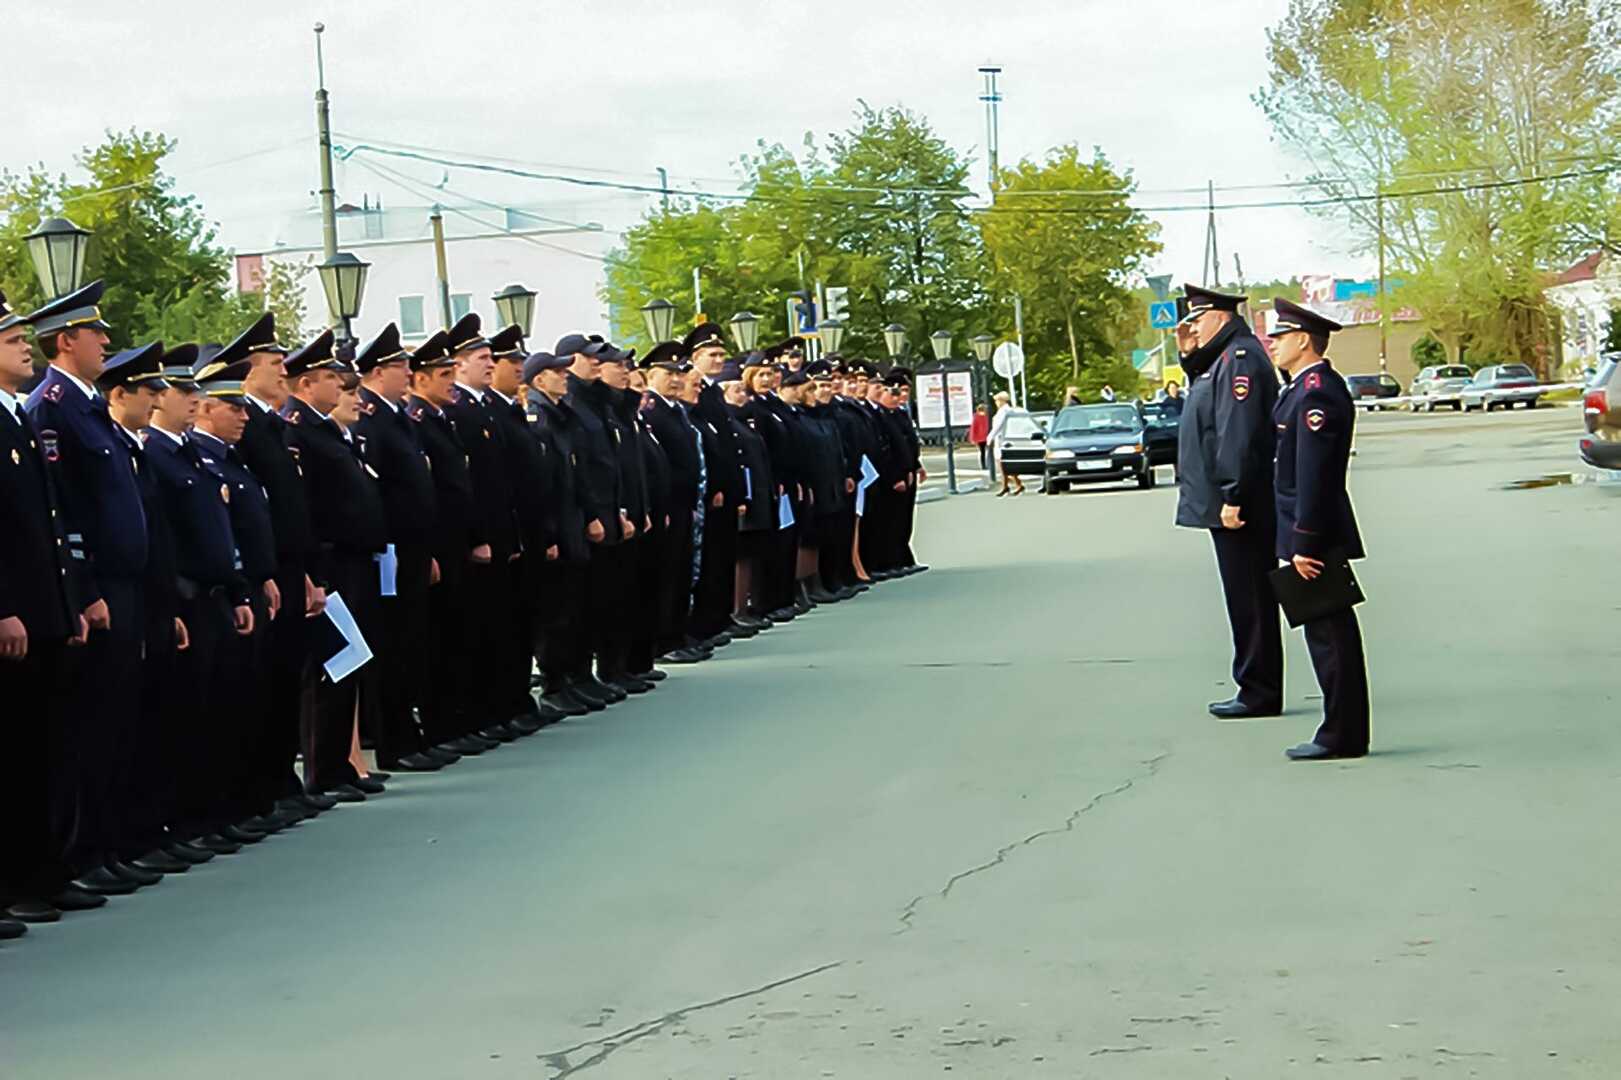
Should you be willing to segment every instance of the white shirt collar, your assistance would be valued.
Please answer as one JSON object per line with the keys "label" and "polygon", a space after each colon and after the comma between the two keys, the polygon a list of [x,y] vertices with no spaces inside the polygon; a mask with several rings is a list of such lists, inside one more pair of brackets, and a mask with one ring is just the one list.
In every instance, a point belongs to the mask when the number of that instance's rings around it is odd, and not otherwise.
{"label": "white shirt collar", "polygon": [[507,404],[510,405],[516,404],[516,400],[505,395],[491,387],[490,392]]}
{"label": "white shirt collar", "polygon": [[456,381],[455,385],[473,398],[475,402],[483,402],[483,392],[474,389]]}
{"label": "white shirt collar", "polygon": [[266,403],[251,394],[244,393],[244,397],[255,406],[263,413],[271,413],[275,411]]}
{"label": "white shirt collar", "polygon": [[183,435],[173,433],[166,430],[155,424],[151,424],[148,429],[149,432],[155,432],[166,436],[178,445],[183,445],[185,440]]}
{"label": "white shirt collar", "polygon": [[214,442],[221,448],[228,449],[228,445],[216,436],[211,433],[198,429],[194,428],[191,433],[191,437],[195,440],[200,438]]}
{"label": "white shirt collar", "polygon": [[88,399],[95,400],[99,395],[93,387],[62,367],[54,366],[56,370],[82,392]]}
{"label": "white shirt collar", "polygon": [[1308,372],[1316,368],[1325,364],[1326,360],[1321,359],[1312,364],[1295,372],[1291,379],[1291,384],[1297,381]]}
{"label": "white shirt collar", "polygon": [[17,396],[0,388],[0,406],[4,406],[11,415],[20,420],[21,402]]}
{"label": "white shirt collar", "polygon": [[390,408],[393,412],[398,413],[401,407],[395,402],[391,401],[385,396],[368,387],[364,387],[370,395]]}

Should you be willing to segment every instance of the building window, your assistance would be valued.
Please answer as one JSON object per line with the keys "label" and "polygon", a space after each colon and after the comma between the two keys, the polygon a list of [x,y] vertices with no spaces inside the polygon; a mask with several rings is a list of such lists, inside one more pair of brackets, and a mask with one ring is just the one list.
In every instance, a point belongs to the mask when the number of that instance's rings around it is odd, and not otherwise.
{"label": "building window", "polygon": [[402,335],[406,337],[420,336],[424,334],[424,298],[420,295],[399,297],[399,328]]}
{"label": "building window", "polygon": [[471,294],[452,294],[450,298],[451,302],[451,321],[452,325],[467,315],[471,310]]}

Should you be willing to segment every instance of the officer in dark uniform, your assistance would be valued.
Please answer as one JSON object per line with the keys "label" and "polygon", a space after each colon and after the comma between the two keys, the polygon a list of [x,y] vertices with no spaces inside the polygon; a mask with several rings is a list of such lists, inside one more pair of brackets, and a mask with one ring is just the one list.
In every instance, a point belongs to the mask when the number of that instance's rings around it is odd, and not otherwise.
{"label": "officer in dark uniform", "polygon": [[813,381],[803,389],[801,407],[815,464],[815,503],[809,508],[805,547],[811,550],[812,560],[807,586],[807,597],[816,604],[834,603],[855,595],[833,584],[837,548],[842,532],[839,523],[844,513],[848,511],[854,488],[852,468],[858,467],[847,454],[831,404],[832,367],[825,359],[807,363],[803,370]]}
{"label": "officer in dark uniform", "polygon": [[1267,353],[1236,309],[1246,299],[1185,284],[1188,314],[1176,331],[1182,364],[1190,382],[1179,432],[1179,497],[1175,521],[1182,526],[1211,530],[1234,643],[1233,676],[1239,690],[1232,699],[1209,705],[1210,714],[1223,719],[1279,715],[1283,700],[1283,652],[1279,607],[1266,576],[1275,565],[1276,526],[1271,474],[1275,442],[1271,416],[1279,384]]}
{"label": "officer in dark uniform", "polygon": [[430,545],[436,510],[434,480],[427,456],[418,439],[418,426],[404,412],[410,384],[407,353],[402,344],[397,326],[391,322],[356,352],[354,366],[362,381],[358,393],[360,414],[352,429],[365,461],[377,473],[392,547],[393,588],[380,598],[381,634],[374,644],[380,675],[374,718],[377,724],[376,748],[378,764],[387,771],[434,772],[450,762],[448,756],[431,752],[417,721],[422,686],[420,672],[433,660],[429,646],[429,590],[435,567]]}
{"label": "officer in dark uniform", "polygon": [[780,423],[762,409],[754,407],[743,378],[743,368],[735,362],[727,362],[720,379],[731,416],[731,423],[744,467],[746,511],[739,523],[737,609],[734,618],[744,632],[756,633],[773,625],[768,616],[770,558],[777,553],[775,546],[779,487],[773,472],[769,448],[761,427],[774,428]]}
{"label": "officer in dark uniform", "polygon": [[7,507],[7,526],[0,530],[0,697],[13,721],[7,727],[7,754],[17,764],[0,790],[0,867],[0,938],[20,936],[27,922],[57,921],[63,909],[82,910],[106,904],[103,897],[68,885],[73,874],[63,855],[73,818],[73,786],[53,763],[71,760],[78,747],[66,741],[71,726],[68,645],[83,644],[86,628],[77,594],[78,572],[68,552],[61,507],[37,432],[20,396],[33,371],[26,319],[11,310],[0,293],[0,505]]}
{"label": "officer in dark uniform", "polygon": [[140,655],[145,625],[141,594],[148,553],[147,523],[133,457],[109,414],[106,396],[95,384],[104,371],[108,327],[96,308],[105,286],[98,281],[44,306],[31,316],[37,339],[51,367],[26,404],[60,500],[70,555],[90,568],[81,578],[90,633],[85,652],[76,658],[90,677],[77,677],[68,719],[74,756],[68,767],[74,787],[78,817],[70,859],[81,886],[92,892],[123,895],[137,887],[135,881],[113,869],[124,829],[117,803],[140,717],[127,698],[140,683]]}
{"label": "officer in dark uniform", "polygon": [[456,366],[447,351],[448,333],[442,330],[430,336],[409,355],[412,389],[405,413],[417,426],[419,440],[430,462],[435,494],[435,514],[429,550],[439,569],[439,578],[429,586],[429,605],[432,630],[430,650],[442,659],[419,672],[422,728],[426,740],[442,758],[481,754],[499,745],[498,741],[481,738],[474,730],[485,718],[469,709],[469,686],[479,675],[481,660],[462,630],[469,619],[467,576],[475,543],[481,543],[468,452],[445,410],[452,402]]}
{"label": "officer in dark uniform", "polygon": [[686,642],[694,548],[693,533],[695,516],[703,496],[703,468],[700,458],[700,439],[679,400],[685,354],[679,343],[665,342],[653,347],[644,363],[649,387],[642,416],[659,443],[669,464],[669,540],[659,578],[659,603],[655,646],[663,663],[699,663],[712,655],[712,650]]}
{"label": "officer in dark uniform", "polygon": [[279,561],[272,581],[276,612],[269,627],[267,721],[263,739],[250,750],[253,778],[244,791],[263,812],[281,801],[321,812],[336,805],[336,798],[307,791],[294,769],[307,725],[304,713],[305,692],[320,674],[310,659],[310,629],[325,606],[325,589],[311,573],[316,561],[316,548],[302,467],[290,443],[287,423],[278,410],[286,403],[287,391],[284,362],[288,350],[277,342],[273,314],[266,312],[212,358],[212,363],[229,366],[247,360],[250,369],[242,378],[242,395],[247,403],[247,419],[236,450],[268,495]]}
{"label": "officer in dark uniform", "polygon": [[735,588],[737,530],[744,490],[741,462],[722,393],[716,378],[726,360],[725,338],[719,326],[704,322],[688,333],[681,343],[691,358],[695,378],[701,382],[692,415],[695,423],[707,429],[716,451],[706,459],[707,486],[700,577],[693,597],[692,636],[718,647],[728,643]]}
{"label": "officer in dark uniform", "polygon": [[623,350],[603,341],[597,355],[599,380],[594,390],[613,441],[621,496],[621,511],[631,526],[614,552],[615,560],[611,593],[607,601],[614,613],[609,650],[598,657],[598,678],[627,694],[641,694],[653,690],[653,681],[640,679],[630,674],[630,653],[639,625],[650,607],[637,594],[642,562],[650,553],[646,542],[652,526],[645,461],[637,429],[640,394],[629,389],[629,368],[634,358],[634,350]]}
{"label": "officer in dark uniform", "polygon": [[[581,664],[589,665],[589,627],[585,604],[592,546],[588,541],[586,511],[578,488],[577,443],[582,426],[567,398],[569,373],[574,357],[542,351],[527,356],[522,373],[528,390],[528,412],[534,437],[542,449],[546,480],[543,489],[547,497],[545,535],[553,537],[558,556],[541,564],[538,586],[542,600],[534,650],[542,678],[542,705],[568,716],[579,716],[604,706],[573,692],[571,685]],[[563,344],[584,344],[587,340],[574,334]]]}
{"label": "officer in dark uniform", "polygon": [[860,552],[864,567],[875,580],[886,581],[898,575],[894,559],[894,541],[901,515],[901,501],[906,491],[909,461],[904,443],[899,438],[888,414],[894,403],[893,389],[885,381],[885,374],[873,368],[868,381],[867,405],[877,438],[878,456],[873,460],[880,476],[869,489],[866,500],[866,516],[861,527]]}
{"label": "officer in dark uniform", "polygon": [[869,586],[861,582],[854,563],[858,521],[856,511],[859,502],[864,515],[866,501],[874,496],[871,487],[862,496],[861,487],[865,473],[863,461],[875,468],[876,436],[872,430],[872,421],[855,389],[865,368],[860,360],[850,360],[841,364],[836,374],[832,406],[841,437],[853,460],[855,492],[851,497],[849,508],[840,522],[840,546],[836,582],[856,592],[865,591]]}
{"label": "officer in dark uniform", "polygon": [[480,316],[470,312],[447,331],[446,350],[457,365],[455,386],[445,410],[467,452],[473,491],[476,534],[466,578],[468,622],[461,628],[472,654],[477,657],[477,676],[466,683],[467,705],[481,738],[508,743],[526,732],[512,726],[512,681],[508,667],[512,653],[508,617],[491,612],[505,612],[513,581],[513,565],[522,552],[511,476],[504,441],[494,419],[489,387],[494,363],[489,341],[482,335]]}
{"label": "officer in dark uniform", "polygon": [[[285,367],[292,393],[284,408],[289,448],[295,451],[303,476],[317,550],[315,574],[330,592],[340,594],[367,643],[381,640],[379,555],[384,555],[388,542],[386,511],[376,470],[364,461],[359,445],[331,417],[340,400],[346,365],[334,355],[334,332],[328,329],[286,358]],[[378,664],[371,662],[335,682],[322,670],[318,673],[305,739],[305,783],[310,791],[332,795],[342,802],[358,802],[384,789],[378,780],[360,777],[350,760],[358,710],[374,706]],[[331,652],[317,647],[314,657],[317,667],[329,659]]]}
{"label": "officer in dark uniform", "polygon": [[[1279,396],[1273,417],[1278,434],[1276,462],[1277,558],[1290,563],[1305,580],[1318,577],[1327,559],[1361,559],[1365,553],[1346,484],[1355,420],[1355,404],[1340,374],[1329,363],[1326,356],[1330,335],[1342,326],[1282,298],[1274,303],[1275,321],[1270,333],[1277,365],[1291,380]],[[1324,720],[1311,741],[1285,751],[1293,761],[1361,757],[1368,752],[1370,733],[1369,691],[1360,629],[1353,606],[1342,612],[1305,623],[1304,632],[1317,678],[1323,693]]]}
{"label": "officer in dark uniform", "polygon": [[[236,617],[191,626],[192,647],[182,656],[183,666],[194,673],[188,681],[197,699],[199,721],[213,726],[221,761],[213,777],[193,776],[189,787],[192,820],[201,823],[238,823],[262,816],[266,749],[276,743],[275,719],[271,713],[272,633],[283,600],[275,580],[279,563],[269,495],[237,450],[251,410],[243,386],[254,365],[246,358],[229,365],[201,358],[194,379],[199,401],[188,441],[217,485],[228,510],[238,569],[248,586],[253,619],[251,633],[240,639]],[[229,852],[236,844],[216,832],[196,838],[195,843],[206,850]],[[272,812],[313,814],[314,809],[287,797],[275,803]],[[219,643],[211,650],[203,635],[215,632]],[[233,723],[220,726],[216,718],[230,712]],[[216,657],[212,672],[201,659],[211,653]]]}
{"label": "officer in dark uniform", "polygon": [[640,538],[642,548],[632,589],[633,614],[627,668],[632,678],[651,683],[663,681],[667,674],[655,667],[665,579],[672,540],[671,530],[672,470],[669,457],[646,417],[652,401],[646,374],[632,356],[623,361],[627,371],[628,387],[621,392],[622,416],[633,430],[640,449],[645,481],[648,528]]}
{"label": "officer in dark uniform", "polygon": [[921,460],[921,440],[910,405],[910,401],[914,372],[907,368],[898,366],[889,374],[895,397],[894,410],[896,414],[894,422],[906,451],[908,462],[907,486],[904,493],[902,519],[897,540],[897,556],[901,574],[907,575],[928,570],[928,566],[917,562],[911,546],[912,537],[915,530],[916,505],[919,485],[927,478]]}

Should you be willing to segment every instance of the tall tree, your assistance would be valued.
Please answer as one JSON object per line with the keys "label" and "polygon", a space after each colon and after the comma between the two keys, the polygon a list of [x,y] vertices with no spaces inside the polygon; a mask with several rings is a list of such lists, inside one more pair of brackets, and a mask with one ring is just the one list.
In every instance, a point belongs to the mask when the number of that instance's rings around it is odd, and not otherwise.
{"label": "tall tree", "polygon": [[1495,359],[1525,360],[1549,367],[1552,336],[1543,294],[1547,270],[1592,243],[1613,204],[1616,173],[1610,149],[1621,134],[1621,49],[1621,3],[1616,0],[1291,0],[1287,16],[1269,32],[1270,81],[1256,96],[1280,138],[1311,162],[1313,182],[1335,201],[1325,211],[1343,219],[1371,252],[1383,231],[1390,261],[1408,283],[1402,299],[1419,310],[1451,355],[1482,363]]}

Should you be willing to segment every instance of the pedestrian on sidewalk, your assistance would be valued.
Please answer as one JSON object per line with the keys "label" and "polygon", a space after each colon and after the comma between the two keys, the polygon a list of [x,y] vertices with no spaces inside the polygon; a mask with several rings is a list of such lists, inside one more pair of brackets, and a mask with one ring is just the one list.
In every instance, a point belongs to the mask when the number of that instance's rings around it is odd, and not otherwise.
{"label": "pedestrian on sidewalk", "polygon": [[981,404],[975,407],[969,430],[969,441],[977,447],[981,469],[990,472],[990,419],[985,405]]}
{"label": "pedestrian on sidewalk", "polygon": [[997,406],[997,411],[992,421],[989,436],[993,449],[993,455],[997,469],[1001,474],[1001,485],[997,497],[1009,494],[1010,480],[1013,486],[1012,494],[1016,495],[1024,493],[1024,486],[1019,476],[1010,476],[1002,463],[1002,455],[1003,445],[1007,437],[1006,431],[1007,424],[1011,416],[1023,411],[1012,408],[1010,395],[1005,391],[996,394],[993,399]]}

